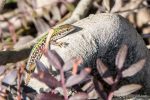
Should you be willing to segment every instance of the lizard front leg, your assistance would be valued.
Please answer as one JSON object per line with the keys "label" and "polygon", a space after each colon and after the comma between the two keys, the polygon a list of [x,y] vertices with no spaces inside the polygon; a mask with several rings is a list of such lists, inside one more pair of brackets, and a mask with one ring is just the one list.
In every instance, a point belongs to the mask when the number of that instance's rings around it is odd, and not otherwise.
{"label": "lizard front leg", "polygon": [[53,40],[53,36],[57,35],[56,34],[55,32],[54,34],[54,29],[50,29],[49,33],[46,39],[45,48],[47,51],[49,48],[49,44],[55,45],[61,47],[65,47],[69,44],[65,42],[58,42],[55,40]]}
{"label": "lizard front leg", "polygon": [[63,42],[51,41],[51,43],[49,44],[55,45],[61,47],[65,47],[69,45],[69,43]]}

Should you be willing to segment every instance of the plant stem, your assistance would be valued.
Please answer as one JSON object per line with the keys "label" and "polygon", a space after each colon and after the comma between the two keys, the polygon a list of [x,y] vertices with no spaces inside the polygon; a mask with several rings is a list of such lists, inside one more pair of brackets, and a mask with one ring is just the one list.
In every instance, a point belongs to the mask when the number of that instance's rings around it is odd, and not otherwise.
{"label": "plant stem", "polygon": [[67,100],[68,100],[67,91],[65,84],[65,79],[63,69],[60,69],[61,82],[64,93],[64,99]]}

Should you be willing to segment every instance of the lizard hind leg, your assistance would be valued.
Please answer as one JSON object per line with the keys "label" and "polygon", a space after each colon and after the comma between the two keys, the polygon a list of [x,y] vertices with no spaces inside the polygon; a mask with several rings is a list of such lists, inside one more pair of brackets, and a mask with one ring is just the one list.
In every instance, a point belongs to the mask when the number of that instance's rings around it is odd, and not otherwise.
{"label": "lizard hind leg", "polygon": [[31,77],[31,73],[26,73],[25,78],[25,85],[28,85],[29,82]]}

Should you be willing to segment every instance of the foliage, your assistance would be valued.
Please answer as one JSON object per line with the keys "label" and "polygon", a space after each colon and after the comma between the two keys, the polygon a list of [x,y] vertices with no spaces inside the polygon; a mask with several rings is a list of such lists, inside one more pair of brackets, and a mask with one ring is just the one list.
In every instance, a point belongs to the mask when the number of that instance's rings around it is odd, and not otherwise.
{"label": "foliage", "polygon": [[[51,90],[45,91],[41,91],[41,93],[37,94],[33,94],[33,90],[29,92],[22,90],[24,88],[29,89],[29,87],[26,87],[22,84],[21,86],[24,70],[24,66],[19,66],[21,67],[17,70],[13,70],[7,73],[3,80],[2,79],[1,92],[1,97],[18,98],[18,100],[21,100],[21,98],[30,98],[30,99],[34,98],[37,100],[48,100],[49,98],[53,98],[53,100],[63,100],[63,98],[66,100],[71,100],[80,99],[85,100],[89,98],[89,93],[94,90],[96,90],[98,97],[103,99],[112,100],[113,96],[125,96],[130,94],[142,88],[143,87],[139,84],[129,84],[121,86],[119,85],[118,84],[121,79],[127,77],[131,77],[135,75],[137,73],[143,68],[145,61],[145,59],[143,59],[125,69],[124,68],[123,66],[126,58],[127,52],[128,49],[126,45],[122,45],[122,47],[120,48],[116,57],[116,66],[117,74],[115,77],[111,75],[109,70],[107,66],[98,58],[96,62],[97,66],[97,70],[101,77],[105,82],[104,84],[98,77],[97,77],[90,74],[92,70],[91,67],[85,67],[82,69],[78,69],[78,67],[82,62],[82,58],[80,57],[75,57],[66,62],[65,63],[59,55],[58,55],[56,51],[52,50],[42,50],[44,54],[48,59],[49,63],[55,68],[57,75],[52,75],[54,69],[49,72],[47,68],[42,62],[38,60],[36,61],[38,73],[33,73],[32,76],[33,77],[42,82],[46,84],[50,89]],[[108,84],[111,88],[110,90],[106,88],[105,89],[105,84]],[[55,77],[60,74],[60,80],[59,80]],[[58,88],[62,89],[63,93],[57,90]],[[90,82],[93,84],[88,85],[86,85],[90,83]],[[14,80],[17,79],[17,82]],[[68,92],[70,91],[71,93]]]}

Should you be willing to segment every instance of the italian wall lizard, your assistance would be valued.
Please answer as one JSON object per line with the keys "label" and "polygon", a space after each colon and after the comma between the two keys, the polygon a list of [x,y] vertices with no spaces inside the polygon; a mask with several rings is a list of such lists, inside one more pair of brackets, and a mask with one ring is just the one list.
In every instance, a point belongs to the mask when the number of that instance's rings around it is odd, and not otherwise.
{"label": "italian wall lizard", "polygon": [[[27,74],[26,76],[25,83],[28,84],[28,81],[29,83],[31,73],[33,72],[36,66],[36,60],[39,60],[41,57],[43,53],[42,53],[41,49],[45,47],[45,44],[48,34],[50,34],[49,32],[46,32],[44,36],[42,36],[34,46],[32,50],[31,51],[27,64],[26,69]],[[53,28],[53,34],[52,32],[51,35],[49,43],[54,42],[58,39],[59,39],[66,36],[67,35],[71,32],[75,30],[75,26],[68,24],[64,24],[66,25],[62,25],[56,28]]]}

